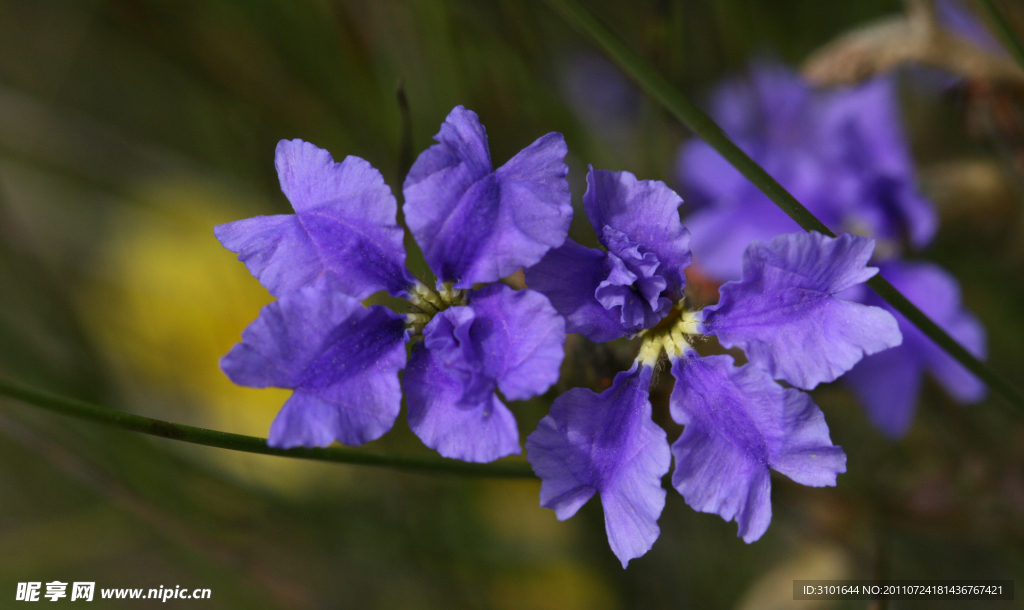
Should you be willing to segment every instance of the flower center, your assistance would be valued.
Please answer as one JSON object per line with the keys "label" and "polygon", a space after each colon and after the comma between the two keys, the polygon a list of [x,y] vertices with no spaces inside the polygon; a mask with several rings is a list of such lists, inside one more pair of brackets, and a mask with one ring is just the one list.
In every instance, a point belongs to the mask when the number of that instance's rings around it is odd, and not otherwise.
{"label": "flower center", "polygon": [[423,329],[433,318],[438,313],[454,306],[464,306],[467,302],[467,291],[462,289],[454,289],[452,283],[444,283],[439,291],[434,290],[419,281],[411,289],[407,299],[416,311],[412,313],[406,314],[406,327],[413,336],[421,334]]}
{"label": "flower center", "polygon": [[695,335],[702,335],[698,329],[700,325],[699,312],[684,310],[683,302],[679,300],[673,307],[669,314],[656,325],[639,333],[643,340],[637,358],[644,366],[654,366],[663,350],[670,359],[674,360],[694,348],[687,342],[686,336]]}

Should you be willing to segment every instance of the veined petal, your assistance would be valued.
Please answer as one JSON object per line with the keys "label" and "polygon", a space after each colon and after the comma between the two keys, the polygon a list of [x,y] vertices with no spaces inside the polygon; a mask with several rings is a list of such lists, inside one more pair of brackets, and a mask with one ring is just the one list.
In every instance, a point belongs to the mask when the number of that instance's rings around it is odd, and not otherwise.
{"label": "veined petal", "polygon": [[567,179],[568,169],[563,160],[567,150],[563,137],[555,132],[541,137],[496,171],[492,171],[486,133],[476,114],[459,105],[449,115],[435,138],[439,143],[424,151],[411,168],[404,185],[406,220],[432,271],[443,282],[453,282],[457,288],[470,288],[474,282],[491,282],[537,262],[552,248],[560,246],[566,238],[572,213]]}
{"label": "veined petal", "polygon": [[624,336],[629,333],[623,328],[620,311],[616,309],[608,310],[595,298],[596,290],[608,275],[607,253],[582,246],[568,237],[561,247],[551,250],[539,263],[525,270],[525,277],[528,286],[546,296],[554,307],[566,320],[566,332],[579,333],[595,342],[603,342]]}
{"label": "veined petal", "polygon": [[751,362],[764,368],[773,376],[805,389],[833,380],[850,369],[863,357],[900,344],[901,336],[895,319],[885,310],[839,299],[836,294],[873,276],[878,269],[865,267],[875,244],[872,240],[847,234],[832,239],[815,232],[779,235],[769,243],[753,242],[745,252],[743,280],[722,285],[719,304],[704,309],[704,332],[716,335],[724,347],[742,347]]}
{"label": "veined petal", "polygon": [[323,274],[324,264],[312,239],[295,214],[253,217],[216,226],[214,230],[215,235],[225,248],[238,254],[238,259],[244,263],[252,275],[275,296],[280,296],[313,284]]}
{"label": "veined petal", "polygon": [[647,251],[655,254],[660,265],[657,273],[667,280],[667,295],[674,301],[682,297],[685,280],[684,269],[690,264],[689,233],[681,224],[678,209],[683,200],[662,182],[651,180],[638,181],[632,173],[595,170],[591,166],[587,176],[588,188],[583,199],[585,211],[598,236],[604,238],[606,227],[610,227]]}
{"label": "veined petal", "polygon": [[497,388],[510,400],[525,399],[546,391],[558,378],[565,337],[564,322],[544,296],[532,290],[515,291],[503,284],[493,284],[469,294],[469,305],[450,308],[436,315],[424,329],[424,346],[416,348],[404,377],[411,428],[425,443],[447,457],[482,462],[519,452],[518,433],[514,418],[494,393]]}
{"label": "veined petal", "polygon": [[236,253],[258,280],[276,297],[309,285],[322,275],[330,275],[336,288],[360,300],[378,290],[386,290],[393,295],[402,295],[413,281],[404,266],[403,230],[396,224],[397,203],[379,172],[364,160],[351,156],[336,164],[329,152],[301,140],[283,140],[278,144],[276,162],[282,189],[298,214],[294,216],[258,217],[217,226],[214,233],[226,248]]}
{"label": "veined petal", "polygon": [[667,290],[669,282],[661,272],[665,270],[656,255],[630,240],[624,233],[605,225],[602,241],[609,250],[606,261],[610,264],[608,277],[598,288],[594,296],[608,309],[620,308],[622,325],[630,332],[634,333],[657,324],[671,309],[673,301],[665,294],[675,294],[675,290]]}
{"label": "veined petal", "polygon": [[569,519],[595,492],[600,494],[605,516],[606,529],[611,547],[625,569],[629,561],[644,554],[650,549],[660,533],[657,520],[663,510],[666,494],[660,483],[662,476],[668,472],[671,458],[665,432],[652,421],[648,390],[653,369],[635,364],[632,370],[617,375],[611,388],[599,395],[587,389],[573,388],[554,401],[550,412],[527,439],[527,458],[541,481],[541,506],[553,509],[560,520]]}
{"label": "veined petal", "polygon": [[489,462],[504,456],[520,453],[516,421],[511,413],[492,391],[479,397],[479,403],[465,403],[467,379],[460,370],[452,367],[436,353],[418,344],[413,349],[403,380],[411,429],[427,446],[437,450],[442,456],[473,462]]}
{"label": "veined petal", "polygon": [[509,400],[522,400],[543,393],[557,381],[564,354],[565,322],[541,293],[529,289],[516,291],[503,284],[493,284],[469,294],[469,306],[477,316],[472,329],[473,341],[478,345],[484,368],[488,375],[497,381],[499,389]]}
{"label": "veined petal", "polygon": [[358,300],[333,290],[324,279],[317,284],[295,291],[264,307],[259,316],[243,333],[243,340],[221,359],[221,368],[236,384],[254,387],[279,387],[296,390],[273,423],[268,443],[274,447],[325,446],[336,440],[348,445],[357,445],[378,438],[390,429],[399,411],[401,395],[397,374],[406,364],[404,319],[381,306],[363,307]]}
{"label": "veined petal", "polygon": [[835,485],[837,473],[845,472],[846,457],[841,448],[832,445],[823,415],[808,395],[798,390],[782,388],[761,369],[750,364],[736,368],[730,355],[700,357],[692,353],[673,362],[672,373],[676,380],[670,403],[672,418],[686,428],[671,448],[677,462],[672,484],[695,510],[717,514],[726,520],[736,520],[740,536],[749,543],[759,539],[767,529],[771,519],[769,467],[800,483],[814,486]]}

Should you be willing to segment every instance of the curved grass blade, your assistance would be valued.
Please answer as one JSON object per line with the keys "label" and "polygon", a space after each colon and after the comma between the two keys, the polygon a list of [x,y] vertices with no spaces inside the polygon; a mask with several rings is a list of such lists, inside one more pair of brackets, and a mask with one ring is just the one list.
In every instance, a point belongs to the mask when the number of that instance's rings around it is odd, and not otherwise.
{"label": "curved grass blade", "polygon": [[980,4],[984,9],[990,24],[995,30],[1002,43],[1007,49],[1021,68],[1024,68],[1024,45],[1015,34],[1008,23],[996,8],[992,0],[980,0]]}
{"label": "curved grass blade", "polygon": [[[572,26],[590,39],[649,95],[698,136],[710,145],[804,229],[834,236],[829,229],[734,143],[728,137],[712,119],[688,100],[648,63],[632,51],[621,41],[593,14],[576,0],[544,0]],[[985,364],[976,358],[907,299],[886,280],[877,274],[866,283],[937,344],[983,381],[993,390],[1019,409],[1024,409],[1024,394],[998,376]]]}
{"label": "curved grass blade", "polygon": [[469,463],[445,458],[391,455],[342,447],[281,449],[269,447],[263,438],[217,431],[159,420],[107,408],[0,379],[0,396],[8,397],[61,414],[116,428],[194,444],[259,454],[319,461],[382,467],[436,474],[450,474],[467,476],[509,478],[530,478],[535,477],[528,463],[511,462],[485,464]]}

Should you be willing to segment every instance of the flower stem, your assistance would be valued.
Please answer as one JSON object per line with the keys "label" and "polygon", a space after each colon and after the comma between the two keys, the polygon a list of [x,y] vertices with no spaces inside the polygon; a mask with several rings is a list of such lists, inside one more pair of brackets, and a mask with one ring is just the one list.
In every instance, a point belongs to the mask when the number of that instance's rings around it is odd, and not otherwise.
{"label": "flower stem", "polygon": [[266,439],[212,430],[164,421],[110,409],[75,399],[54,394],[5,380],[0,379],[0,395],[5,396],[64,415],[78,418],[116,428],[194,444],[252,453],[319,461],[383,467],[431,473],[470,476],[514,478],[532,478],[534,474],[528,464],[513,462],[483,464],[471,463],[437,457],[391,455],[342,447],[281,449],[268,446]]}
{"label": "flower stem", "polygon": [[[649,95],[698,136],[712,147],[804,229],[835,237],[828,228],[731,140],[713,120],[688,100],[646,61],[632,51],[621,41],[594,15],[576,0],[544,0],[572,26],[590,39]],[[907,299],[886,280],[877,275],[867,282],[878,294],[943,349],[1013,405],[1024,411],[1024,394],[998,376],[985,364],[976,358]]]}

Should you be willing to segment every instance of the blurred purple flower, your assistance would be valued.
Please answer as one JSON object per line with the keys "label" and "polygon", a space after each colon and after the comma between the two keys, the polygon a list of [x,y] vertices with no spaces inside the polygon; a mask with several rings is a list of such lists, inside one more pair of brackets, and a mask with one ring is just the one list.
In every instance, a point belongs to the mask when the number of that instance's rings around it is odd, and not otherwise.
{"label": "blurred purple flower", "polygon": [[[728,81],[716,91],[713,103],[715,116],[743,148],[824,223],[837,232],[847,230],[876,237],[884,247],[876,254],[886,276],[911,299],[979,356],[984,353],[984,329],[960,307],[959,290],[954,279],[934,266],[899,262],[902,241],[921,248],[929,242],[936,229],[937,218],[931,204],[916,193],[911,159],[902,137],[891,80],[880,78],[856,88],[830,92],[814,92],[795,74],[780,65],[755,65],[749,81]],[[694,141],[684,146],[678,159],[681,178],[701,205],[688,219],[695,261],[705,273],[720,280],[737,278],[741,272],[740,251],[754,240],[764,240],[797,228],[796,224],[706,144]],[[890,436],[900,436],[909,428],[924,369],[932,371],[953,397],[962,402],[978,401],[985,393],[982,384],[900,316],[896,316],[906,340],[899,348],[869,356],[846,378],[864,404],[872,422]],[[801,388],[805,381],[832,381],[847,364],[830,371],[833,360],[858,361],[862,355],[827,349],[819,361],[808,361],[817,371],[800,371],[774,359],[768,371]],[[719,322],[719,339],[727,346],[739,345],[749,352],[769,352],[803,339],[796,334],[774,332],[781,327],[772,322],[760,336],[738,340]],[[845,295],[850,300],[893,310],[870,291],[861,290]],[[726,283],[720,308],[729,309],[730,294]],[[709,314],[708,326],[713,329],[722,312]]]}
{"label": "blurred purple flower", "polygon": [[[946,391],[958,401],[966,403],[980,401],[986,395],[986,386],[976,377],[873,292],[866,291],[862,303],[888,309],[897,320],[904,339],[901,346],[865,358],[842,379],[853,388],[864,405],[870,419],[877,427],[891,437],[900,437],[908,431],[912,420],[924,372],[929,370]],[[986,332],[976,318],[962,307],[959,286],[953,277],[935,264],[894,260],[880,263],[880,273],[922,311],[977,357],[984,358],[986,354]]]}
{"label": "blurred purple flower", "polygon": [[[494,392],[499,389],[510,399],[524,399],[544,391],[557,380],[565,334],[563,321],[544,296],[530,290],[516,292],[501,284],[464,292],[476,282],[492,282],[536,261],[565,240],[571,218],[564,141],[560,134],[546,134],[497,170],[492,170],[485,130],[474,113],[459,106],[450,113],[437,137],[439,143],[420,155],[406,179],[404,211],[409,225],[438,281],[437,292],[417,282],[406,269],[401,227],[395,223],[396,202],[380,174],[365,161],[352,156],[336,164],[329,153],[299,139],[278,144],[276,163],[283,188],[297,214],[253,218],[215,227],[215,234],[279,300],[265,307],[220,365],[235,383],[256,387],[281,387],[295,390],[272,425],[269,444],[276,447],[325,446],[336,440],[352,446],[378,438],[392,427],[402,400],[396,373],[406,366],[405,345],[412,333],[422,329],[424,341],[414,346],[403,384],[409,402],[411,427],[426,444],[448,457],[485,462],[520,451],[515,420]],[[381,306],[364,307],[358,301],[381,289],[410,301],[421,313],[402,317]]]}
{"label": "blurred purple flower", "polygon": [[624,136],[634,125],[639,115],[641,96],[635,85],[612,63],[602,55],[590,52],[581,52],[570,55],[564,62],[561,70],[564,93],[570,105],[590,128],[613,138]]}
{"label": "blurred purple flower", "polygon": [[[900,129],[892,82],[882,77],[859,87],[831,92],[815,92],[795,73],[780,64],[754,64],[749,80],[727,80],[712,96],[712,114],[733,140],[833,231],[869,235],[882,243],[885,256],[897,253],[904,237],[915,247],[925,246],[935,233],[937,219],[931,205],[916,191],[912,162]],[[721,281],[740,277],[741,252],[755,239],[765,240],[800,228],[706,143],[694,140],[683,146],[678,161],[679,175],[696,208],[686,221],[694,236],[691,246],[696,263],[703,272]]]}

